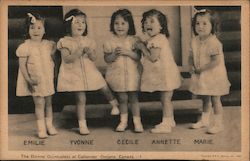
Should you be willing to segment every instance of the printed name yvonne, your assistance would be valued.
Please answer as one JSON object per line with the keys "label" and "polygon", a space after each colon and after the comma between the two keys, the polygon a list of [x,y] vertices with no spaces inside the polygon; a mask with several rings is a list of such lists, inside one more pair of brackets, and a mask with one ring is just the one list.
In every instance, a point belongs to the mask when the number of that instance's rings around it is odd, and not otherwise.
{"label": "printed name yvonne", "polygon": [[70,144],[73,145],[94,145],[94,140],[70,140]]}

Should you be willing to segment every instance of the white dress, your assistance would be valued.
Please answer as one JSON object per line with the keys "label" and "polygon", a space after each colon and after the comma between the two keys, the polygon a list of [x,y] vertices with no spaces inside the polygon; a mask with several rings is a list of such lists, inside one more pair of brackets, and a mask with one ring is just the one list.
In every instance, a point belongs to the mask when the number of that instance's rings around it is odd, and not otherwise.
{"label": "white dress", "polygon": [[227,75],[226,67],[225,66],[223,50],[222,45],[215,35],[212,35],[203,41],[199,40],[198,36],[194,37],[192,40],[191,44],[192,54],[194,65],[197,69],[204,65],[210,63],[211,59],[211,56],[218,55],[220,60],[219,63],[216,67],[205,71],[200,74],[192,74],[191,78],[191,82],[189,90],[193,93],[197,95],[213,95],[218,96],[225,95],[229,93],[230,85]]}
{"label": "white dress", "polygon": [[16,95],[19,96],[40,96],[44,97],[45,96],[49,96],[55,93],[54,86],[54,63],[52,57],[53,52],[55,45],[56,44],[52,41],[44,40],[39,44],[34,45],[34,43],[29,39],[28,39],[18,47],[16,51],[16,55],[21,58],[22,57],[27,57],[27,66],[28,74],[30,75],[31,79],[38,81],[38,85],[34,86],[35,92],[31,93],[28,87],[27,81],[25,80],[21,71],[19,67],[17,83]]}
{"label": "white dress", "polygon": [[157,61],[156,62],[152,62],[144,56],[142,60],[143,70],[141,78],[141,91],[149,92],[160,91],[171,91],[180,87],[181,83],[181,78],[179,70],[175,62],[169,42],[165,35],[161,34],[159,34],[155,36],[148,40],[147,47],[148,49],[155,48],[160,48],[160,53]]}
{"label": "white dress", "polygon": [[[131,58],[127,56],[119,56],[114,62],[108,63],[108,65],[105,77],[107,82],[112,90],[118,92],[138,91],[139,89],[140,77],[139,65],[140,61],[136,61]],[[118,47],[124,48],[131,51],[135,49],[134,47],[134,43],[135,43],[137,39],[133,36],[127,36],[127,37],[124,41],[120,41],[116,36],[112,36],[108,41],[104,43],[104,53],[111,53]]]}
{"label": "white dress", "polygon": [[[91,61],[88,57],[86,53],[85,55],[80,57],[76,59],[71,63],[67,63],[62,59],[58,77],[58,84],[57,89],[59,92],[82,91],[91,91],[100,89],[107,85],[103,77],[95,65],[93,61]],[[57,44],[57,48],[60,50],[64,48],[68,49],[70,52],[70,54],[72,54],[79,48],[90,47],[88,48],[95,49],[95,42],[87,37],[88,36],[83,36],[79,39],[75,39],[71,37],[67,36],[64,36],[66,37],[60,39]]]}

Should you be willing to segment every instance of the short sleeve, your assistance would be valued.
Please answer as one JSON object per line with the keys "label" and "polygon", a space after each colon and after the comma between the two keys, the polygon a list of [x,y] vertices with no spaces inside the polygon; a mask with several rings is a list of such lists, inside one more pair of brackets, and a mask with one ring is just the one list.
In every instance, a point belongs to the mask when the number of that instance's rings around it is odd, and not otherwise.
{"label": "short sleeve", "polygon": [[162,41],[161,36],[156,36],[158,37],[155,37],[152,39],[148,41],[147,46],[148,49],[155,48],[161,48],[161,43]]}
{"label": "short sleeve", "polygon": [[210,56],[217,55],[218,55],[222,52],[220,52],[222,48],[222,47],[221,43],[217,41],[213,41],[213,43],[212,41],[208,47],[208,53]]}
{"label": "short sleeve", "polygon": [[28,46],[27,42],[26,42],[22,44],[17,48],[16,53],[17,57],[28,57],[30,54],[29,50],[29,46]]}
{"label": "short sleeve", "polygon": [[73,50],[73,46],[71,41],[70,41],[65,38],[60,39],[57,43],[57,49],[60,50],[64,48],[69,49],[67,50],[71,51]]}
{"label": "short sleeve", "polygon": [[110,42],[108,41],[106,41],[103,46],[103,49],[104,53],[111,53],[112,51],[112,47]]}

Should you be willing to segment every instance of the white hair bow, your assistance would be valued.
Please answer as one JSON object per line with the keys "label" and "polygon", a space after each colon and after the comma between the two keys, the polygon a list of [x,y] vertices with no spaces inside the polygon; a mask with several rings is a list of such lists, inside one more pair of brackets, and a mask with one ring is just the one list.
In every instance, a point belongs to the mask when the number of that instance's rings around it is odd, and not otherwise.
{"label": "white hair bow", "polygon": [[197,13],[202,13],[208,11],[205,9],[198,10],[194,8],[195,15]]}
{"label": "white hair bow", "polygon": [[71,15],[73,16],[71,16],[64,20],[67,21],[68,21],[72,19],[72,22],[76,21],[75,20],[75,16]]}
{"label": "white hair bow", "polygon": [[36,20],[35,16],[30,13],[27,13],[27,14],[31,19],[31,23],[35,23],[36,21]]}

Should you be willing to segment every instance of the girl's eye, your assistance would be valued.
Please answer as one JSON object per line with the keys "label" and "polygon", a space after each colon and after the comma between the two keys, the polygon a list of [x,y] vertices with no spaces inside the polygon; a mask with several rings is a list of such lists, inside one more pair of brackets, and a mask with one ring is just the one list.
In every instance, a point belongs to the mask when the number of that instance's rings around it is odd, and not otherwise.
{"label": "girl's eye", "polygon": [[206,21],[205,23],[204,21],[203,25],[207,25]]}
{"label": "girl's eye", "polygon": [[196,25],[199,25],[199,22],[196,22]]}

